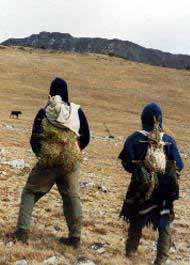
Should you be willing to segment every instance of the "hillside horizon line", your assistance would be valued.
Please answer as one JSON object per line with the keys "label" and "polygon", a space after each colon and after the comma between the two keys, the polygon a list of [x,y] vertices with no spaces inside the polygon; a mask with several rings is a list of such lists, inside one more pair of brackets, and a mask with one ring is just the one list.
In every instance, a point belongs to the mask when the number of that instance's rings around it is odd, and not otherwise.
{"label": "hillside horizon line", "polygon": [[69,33],[53,32],[42,31],[42,32],[36,34],[32,34],[28,37],[18,38],[10,38],[2,42],[1,45],[12,46],[21,46],[54,50],[70,51],[82,53],[95,53],[108,55],[118,57],[132,61],[148,64],[156,66],[166,67],[180,69],[185,69],[190,70],[190,55],[184,54],[176,54],[169,52],[165,52],[159,49],[151,48],[147,48],[133,42],[127,40],[123,40],[118,38],[112,38],[110,39],[102,37],[75,37]]}

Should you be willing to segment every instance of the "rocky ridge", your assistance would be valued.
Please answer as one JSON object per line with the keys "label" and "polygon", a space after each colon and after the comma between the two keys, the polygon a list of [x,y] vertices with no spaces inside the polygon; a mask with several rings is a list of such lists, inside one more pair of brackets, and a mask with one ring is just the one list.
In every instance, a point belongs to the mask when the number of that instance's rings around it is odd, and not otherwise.
{"label": "rocky ridge", "polygon": [[7,40],[2,43],[2,45],[11,46],[21,46],[54,50],[61,50],[66,52],[91,53],[104,54],[112,56],[120,57],[128,60],[158,66],[174,68],[179,69],[190,69],[190,56],[186,55],[175,55],[167,52],[163,52],[159,50],[145,48],[129,41],[124,41],[117,39],[93,38],[77,38],[67,33],[63,33],[55,32],[52,33],[48,32],[41,32],[38,34],[34,34],[28,37],[24,38],[12,38]]}

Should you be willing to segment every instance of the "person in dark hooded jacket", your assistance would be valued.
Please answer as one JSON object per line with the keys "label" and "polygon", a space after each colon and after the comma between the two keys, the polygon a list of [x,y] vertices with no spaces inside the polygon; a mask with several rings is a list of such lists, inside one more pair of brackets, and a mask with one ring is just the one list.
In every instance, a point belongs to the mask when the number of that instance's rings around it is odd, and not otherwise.
{"label": "person in dark hooded jacket", "polygon": [[[42,125],[42,120],[43,120],[45,116],[45,111],[43,107],[42,109],[40,109],[35,118],[33,126],[32,134],[30,142],[33,151],[37,156],[40,151],[41,143],[41,134],[43,130]],[[89,129],[88,123],[82,108],[78,108],[78,114],[80,122],[79,134],[80,136],[78,140],[79,145],[81,150],[83,150],[89,143],[90,138]],[[63,101],[69,105],[70,105],[68,95],[67,83],[63,79],[56,77],[52,82],[50,88],[50,96],[60,95]]]}
{"label": "person in dark hooded jacket", "polygon": [[[53,148],[63,150],[70,148],[74,148],[71,151],[71,155],[78,154],[89,144],[90,136],[88,123],[82,108],[78,105],[69,102],[67,84],[62,78],[56,78],[51,84],[49,94],[49,99],[45,108],[40,109],[35,118],[30,142],[33,151],[39,160],[31,172],[22,193],[17,229],[11,236],[13,239],[22,241],[24,243],[28,241],[29,230],[32,212],[35,203],[47,193],[56,184],[59,192],[63,200],[64,213],[66,220],[69,232],[68,238],[61,238],[59,242],[77,248],[80,246],[82,219],[82,212],[81,203],[79,195],[79,178],[80,168],[78,160],[74,159],[71,164],[68,160],[68,154],[65,162],[66,156],[63,156],[63,159],[53,160]],[[62,142],[62,135],[70,136],[66,142]],[[50,168],[47,164],[47,159],[44,159],[44,149],[46,152],[46,158],[48,158],[48,162],[52,162]],[[71,137],[73,144],[68,142]],[[69,169],[65,167],[70,164]],[[50,128],[50,132],[48,135],[47,132]],[[52,157],[53,161],[49,161]]]}
{"label": "person in dark hooded jacket", "polygon": [[[183,169],[183,163],[175,141],[171,136],[164,134],[162,140],[167,143],[164,147],[164,151],[166,158],[166,169],[164,173],[159,173],[155,174],[158,183],[150,197],[146,200],[146,195],[150,181],[150,173],[148,168],[143,164],[146,156],[149,144],[147,135],[154,129],[155,119],[159,124],[160,131],[162,128],[162,112],[160,106],[154,103],[150,103],[144,107],[141,117],[142,125],[142,130],[137,131],[128,137],[120,154],[119,157],[123,166],[126,171],[132,174],[131,180],[121,211],[120,216],[129,223],[128,236],[126,243],[126,256],[128,257],[137,250],[142,233],[143,227],[152,224],[154,228],[158,230],[159,234],[157,245],[157,256],[154,264],[157,265],[165,264],[171,244],[170,224],[174,217],[173,202],[178,199],[179,193],[178,179],[180,171]],[[141,161],[140,163],[136,163],[135,161]]]}

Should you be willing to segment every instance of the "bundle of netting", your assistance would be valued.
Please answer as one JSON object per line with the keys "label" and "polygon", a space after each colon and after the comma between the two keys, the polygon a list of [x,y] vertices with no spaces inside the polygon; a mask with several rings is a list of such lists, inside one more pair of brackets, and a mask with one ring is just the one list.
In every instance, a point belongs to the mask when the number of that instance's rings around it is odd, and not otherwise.
{"label": "bundle of netting", "polygon": [[78,147],[77,146],[77,138],[76,134],[69,129],[65,127],[66,128],[58,128],[53,125],[46,119],[44,119],[42,123],[43,127],[43,139],[41,143],[41,144],[40,160],[44,167],[50,168],[54,167],[61,166],[65,173],[70,172],[72,172],[77,163],[81,161],[81,152],[80,152]]}

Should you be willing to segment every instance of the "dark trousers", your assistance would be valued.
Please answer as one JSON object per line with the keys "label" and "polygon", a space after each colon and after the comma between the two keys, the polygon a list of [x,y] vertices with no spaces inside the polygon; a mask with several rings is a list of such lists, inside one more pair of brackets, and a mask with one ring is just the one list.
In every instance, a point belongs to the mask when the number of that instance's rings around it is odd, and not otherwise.
{"label": "dark trousers", "polygon": [[[171,239],[170,226],[169,224],[164,227],[160,228],[158,228],[158,235],[159,233],[157,244],[157,254],[155,262],[156,265],[159,265],[164,264],[168,257],[169,250],[171,246]],[[143,230],[141,223],[137,221],[132,221],[134,222],[130,222],[130,223],[128,231],[128,237],[126,241],[126,254],[127,256],[136,251],[139,245],[140,240],[142,235],[142,228]]]}

